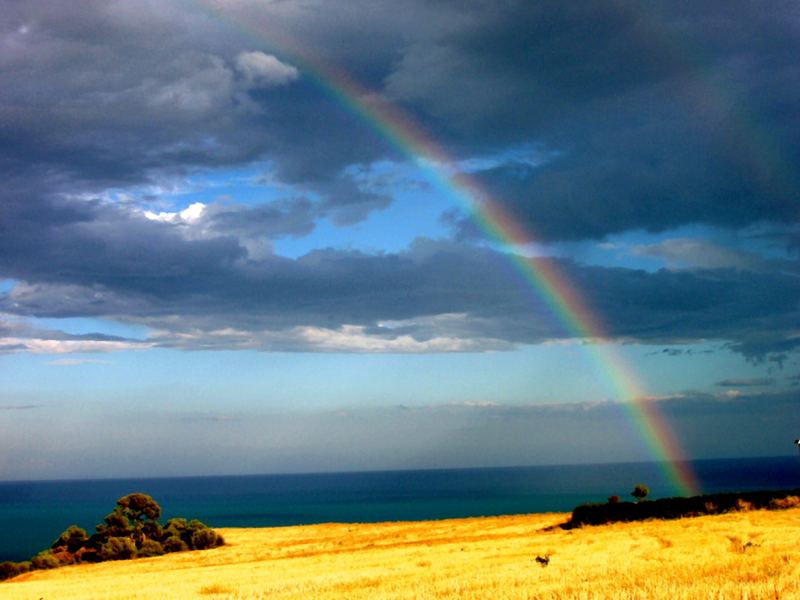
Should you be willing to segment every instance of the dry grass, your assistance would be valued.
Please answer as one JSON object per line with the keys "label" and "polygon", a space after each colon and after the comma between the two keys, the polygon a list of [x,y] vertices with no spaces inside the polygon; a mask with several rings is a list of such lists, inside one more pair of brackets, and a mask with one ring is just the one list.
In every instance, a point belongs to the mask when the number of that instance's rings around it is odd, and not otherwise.
{"label": "dry grass", "polygon": [[[175,554],[157,558],[69,567],[27,574],[0,585],[0,597],[7,599],[143,599],[220,598],[307,599],[445,598],[550,599],[582,598],[635,599],[800,599],[800,507],[782,511],[756,511],[679,520],[619,524],[566,531],[543,529],[566,520],[566,515],[532,515],[410,523],[336,524],[268,529],[221,529],[229,545],[213,550]],[[546,567],[536,562],[536,556],[550,556]]]}

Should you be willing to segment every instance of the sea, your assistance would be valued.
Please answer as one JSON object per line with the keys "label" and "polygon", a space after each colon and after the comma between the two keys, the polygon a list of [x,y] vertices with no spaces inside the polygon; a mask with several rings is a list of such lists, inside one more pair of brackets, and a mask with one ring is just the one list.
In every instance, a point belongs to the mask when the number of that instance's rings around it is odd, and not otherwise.
{"label": "sea", "polygon": [[[196,518],[213,527],[270,527],[331,522],[374,522],[571,511],[575,506],[589,502],[605,502],[610,495],[619,495],[624,501],[638,482],[648,485],[651,499],[676,495],[662,464],[654,462],[536,466],[522,467],[299,474],[11,482],[0,482],[0,560],[25,560],[51,545],[55,538],[72,523],[91,532],[113,508],[118,497],[138,491],[151,495],[162,507],[162,521],[175,516]],[[800,488],[800,456],[777,457],[704,460],[691,461],[704,493]]]}

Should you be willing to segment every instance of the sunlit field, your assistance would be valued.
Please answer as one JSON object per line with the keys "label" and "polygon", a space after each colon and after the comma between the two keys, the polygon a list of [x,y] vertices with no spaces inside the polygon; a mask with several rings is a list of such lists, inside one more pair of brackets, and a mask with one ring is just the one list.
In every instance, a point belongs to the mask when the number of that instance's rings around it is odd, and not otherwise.
{"label": "sunlit field", "polygon": [[[438,521],[371,524],[332,524],[265,529],[221,529],[229,545],[214,550],[179,553],[156,558],[78,566],[29,573],[0,585],[0,597],[5,599],[190,598],[503,598],[658,598],[671,599],[800,598],[800,508],[783,511],[755,511],[677,520],[618,524],[565,531],[548,527],[566,521],[567,514],[542,514]],[[545,566],[536,558],[550,558]]]}

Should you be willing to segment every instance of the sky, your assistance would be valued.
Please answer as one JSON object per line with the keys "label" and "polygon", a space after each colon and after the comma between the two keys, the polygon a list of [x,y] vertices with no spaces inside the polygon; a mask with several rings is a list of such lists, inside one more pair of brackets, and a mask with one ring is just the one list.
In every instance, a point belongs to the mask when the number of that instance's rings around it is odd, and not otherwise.
{"label": "sky", "polygon": [[385,0],[112,0],[0,0],[0,382],[0,480],[473,467],[786,455],[800,435],[800,76],[800,6],[790,1],[694,0],[690,2],[595,0],[569,5],[559,1],[409,0],[399,7]]}

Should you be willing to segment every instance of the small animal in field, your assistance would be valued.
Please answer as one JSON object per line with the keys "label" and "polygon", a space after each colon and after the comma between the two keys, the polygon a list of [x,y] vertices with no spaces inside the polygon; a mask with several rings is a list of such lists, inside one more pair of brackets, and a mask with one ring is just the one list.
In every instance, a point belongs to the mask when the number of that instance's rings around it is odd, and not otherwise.
{"label": "small animal in field", "polygon": [[543,568],[549,565],[550,560],[550,556],[548,555],[540,556],[542,555],[538,555],[535,557],[535,561]]}

